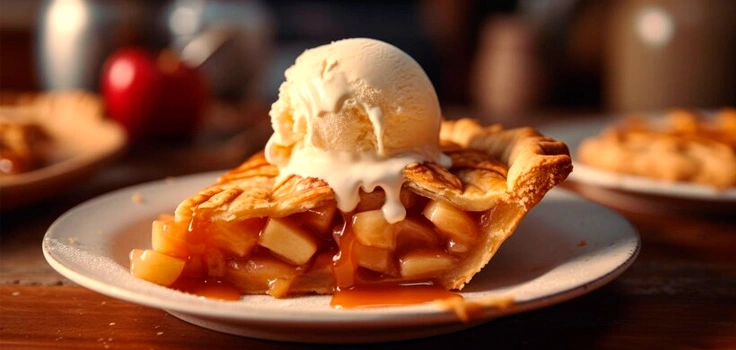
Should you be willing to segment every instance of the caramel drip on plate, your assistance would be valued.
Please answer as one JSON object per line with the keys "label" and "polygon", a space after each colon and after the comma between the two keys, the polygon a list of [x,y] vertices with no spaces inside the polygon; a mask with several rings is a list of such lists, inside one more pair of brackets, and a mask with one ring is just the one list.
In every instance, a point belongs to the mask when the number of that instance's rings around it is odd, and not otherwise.
{"label": "caramel drip on plate", "polygon": [[169,287],[173,289],[207,298],[228,301],[236,301],[241,299],[241,294],[237,289],[228,283],[219,279],[211,278],[181,277]]}
{"label": "caramel drip on plate", "polygon": [[410,284],[387,284],[359,286],[348,289],[336,291],[331,300],[331,307],[338,309],[351,308],[379,307],[384,306],[399,306],[412,305],[433,302],[443,300],[454,300],[461,301],[463,298],[460,294],[447,291],[441,286],[430,282]]}

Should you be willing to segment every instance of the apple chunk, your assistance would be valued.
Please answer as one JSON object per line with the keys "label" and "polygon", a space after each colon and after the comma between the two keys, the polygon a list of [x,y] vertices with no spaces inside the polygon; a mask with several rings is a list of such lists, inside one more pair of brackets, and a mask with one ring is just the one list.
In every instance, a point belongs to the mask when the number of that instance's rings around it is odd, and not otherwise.
{"label": "apple chunk", "polygon": [[176,257],[183,258],[187,258],[191,253],[186,238],[187,232],[186,227],[183,227],[174,222],[173,217],[163,217],[158,220],[154,220],[152,224],[152,249],[157,252]]}
{"label": "apple chunk", "polygon": [[463,211],[452,206],[446,202],[438,201],[432,201],[423,209],[423,215],[433,223],[440,233],[450,240],[450,250],[456,252],[463,252],[468,250],[472,245],[478,234],[478,230],[477,225],[471,217]]}
{"label": "apple chunk", "polygon": [[392,255],[391,251],[384,249],[367,246],[360,244],[355,244],[353,253],[356,257],[358,266],[360,266],[373,271],[386,273],[391,269]]}
{"label": "apple chunk", "polygon": [[387,222],[381,210],[372,210],[354,214],[352,220],[352,227],[358,242],[366,246],[390,250],[394,250],[396,246],[396,234],[395,225]]}
{"label": "apple chunk", "polygon": [[259,233],[264,224],[264,219],[249,219],[237,222],[217,222],[209,229],[209,240],[213,246],[222,250],[230,253],[239,257],[246,257],[256,245]]}
{"label": "apple chunk", "polygon": [[318,246],[316,239],[308,231],[286,219],[281,219],[271,218],[261,233],[259,240],[259,245],[268,249],[273,253],[282,258],[295,265],[302,265],[307,263],[317,250]]}
{"label": "apple chunk", "polygon": [[131,273],[136,277],[164,286],[170,286],[181,274],[184,268],[185,260],[173,257],[151,250],[145,250],[135,249],[130,252]]}
{"label": "apple chunk", "polygon": [[331,237],[333,220],[337,211],[336,204],[330,202],[329,204],[300,213],[296,214],[296,218],[305,225],[316,231],[321,236],[327,238]]}
{"label": "apple chunk", "polygon": [[442,242],[441,238],[437,234],[430,223],[425,220],[419,220],[422,218],[407,217],[406,219],[398,223],[397,232],[397,249],[401,251],[405,251],[421,247],[427,248],[439,246]]}
{"label": "apple chunk", "polygon": [[399,259],[401,276],[407,278],[416,278],[435,277],[439,274],[454,267],[456,262],[454,257],[446,253],[439,250],[417,250],[404,255]]}

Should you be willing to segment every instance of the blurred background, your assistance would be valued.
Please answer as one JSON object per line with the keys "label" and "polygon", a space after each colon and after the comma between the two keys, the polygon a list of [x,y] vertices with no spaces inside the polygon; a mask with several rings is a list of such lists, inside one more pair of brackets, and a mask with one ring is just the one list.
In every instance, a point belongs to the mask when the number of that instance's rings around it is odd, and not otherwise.
{"label": "blurred background", "polygon": [[588,111],[593,112],[654,110],[675,107],[717,107],[736,104],[736,0],[496,0],[357,1],[279,0],[274,1],[202,0],[144,1],[132,0],[0,0],[0,91],[37,91],[67,89],[99,90],[104,61],[121,48],[134,46],[157,50],[167,48],[187,58],[207,80],[212,101],[241,106],[259,104],[267,107],[274,101],[285,70],[304,49],[349,37],[372,37],[392,43],[412,55],[425,69],[436,87],[446,115],[469,115],[489,121],[519,124],[543,111]]}

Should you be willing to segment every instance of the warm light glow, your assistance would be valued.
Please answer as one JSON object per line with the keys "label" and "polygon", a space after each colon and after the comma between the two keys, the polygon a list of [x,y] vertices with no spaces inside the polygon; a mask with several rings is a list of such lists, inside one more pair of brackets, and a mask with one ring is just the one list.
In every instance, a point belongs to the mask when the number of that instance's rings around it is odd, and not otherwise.
{"label": "warm light glow", "polygon": [[7,159],[0,159],[0,173],[4,174],[8,174],[9,173],[13,170],[13,162]]}
{"label": "warm light glow", "polygon": [[54,32],[61,32],[60,35],[77,32],[77,31],[84,26],[88,18],[87,8],[86,8],[82,0],[64,0],[54,2],[49,11],[50,24]]}
{"label": "warm light glow", "polygon": [[113,87],[120,89],[125,88],[130,85],[133,79],[134,73],[134,68],[131,62],[124,60],[120,60],[115,62],[114,62],[110,69],[110,82]]}
{"label": "warm light glow", "polygon": [[46,54],[48,58],[49,72],[54,72],[53,79],[56,85],[66,88],[77,87],[84,84],[83,77],[76,68],[87,63],[85,62],[77,62],[81,59],[79,54],[75,51],[82,47],[79,33],[86,27],[89,20],[88,8],[82,0],[62,0],[53,2],[49,9],[49,18],[48,25],[45,31],[48,43]]}
{"label": "warm light glow", "polygon": [[658,7],[650,7],[643,10],[637,18],[636,26],[638,34],[645,43],[660,47],[664,46],[671,40],[674,33],[674,23],[670,14],[666,11]]}
{"label": "warm light glow", "polygon": [[168,22],[171,32],[177,35],[191,35],[197,32],[200,26],[199,15],[198,15],[201,9],[201,3],[198,1],[187,1],[181,6],[176,8],[171,14]]}

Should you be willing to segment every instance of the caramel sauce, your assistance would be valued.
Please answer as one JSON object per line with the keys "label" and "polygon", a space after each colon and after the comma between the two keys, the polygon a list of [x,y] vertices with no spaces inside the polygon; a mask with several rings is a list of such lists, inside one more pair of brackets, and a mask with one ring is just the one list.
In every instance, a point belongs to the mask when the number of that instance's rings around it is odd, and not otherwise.
{"label": "caramel sauce", "polygon": [[330,306],[337,309],[350,308],[359,308],[389,306],[402,306],[426,303],[443,300],[462,300],[463,298],[460,294],[447,291],[442,286],[428,282],[426,283],[404,284],[390,284],[357,286],[347,289],[337,290],[333,296],[331,302]]}
{"label": "caramel sauce", "polygon": [[355,273],[358,266],[356,259],[353,253],[354,239],[349,219],[345,218],[341,227],[336,227],[333,235],[338,248],[338,252],[333,258],[333,273],[337,289],[343,289],[351,287],[355,284]]}
{"label": "caramel sauce", "polygon": [[[342,217],[338,214],[333,223],[334,227],[331,238],[323,237],[330,244],[322,245],[321,252],[334,252],[334,256],[324,262],[332,271],[335,282],[335,290],[330,304],[332,308],[340,309],[414,305],[439,301],[450,304],[463,303],[464,299],[460,294],[445,290],[441,285],[430,280],[424,281],[402,281],[393,273],[386,275],[366,270],[360,270],[354,248],[356,241],[350,219],[353,213],[342,213]],[[206,298],[233,301],[240,300],[242,295],[234,286],[227,281],[210,277],[204,279],[201,274],[186,273],[169,287]],[[201,245],[209,244],[214,232],[208,232],[208,223],[193,218],[183,230],[189,234],[188,241]],[[257,232],[266,223],[262,221],[252,223],[253,227],[246,231]],[[421,217],[415,207],[407,215]],[[193,261],[201,255],[190,255],[190,263]],[[479,222],[481,218],[474,217],[474,221]],[[257,246],[251,254],[257,254]],[[306,268],[311,269],[313,265]]]}
{"label": "caramel sauce", "polygon": [[236,301],[241,299],[241,294],[235,287],[224,281],[213,278],[195,278],[181,277],[169,287],[173,289],[207,298],[229,301]]}
{"label": "caramel sauce", "polygon": [[[336,288],[331,301],[330,306],[337,309],[411,305],[440,301],[453,301],[460,302],[464,299],[460,294],[447,291],[440,285],[431,281],[395,282],[370,282],[358,274],[358,263],[354,251],[355,239],[349,214],[343,213],[343,223],[334,230],[333,236],[338,248],[338,252],[333,259],[332,265]],[[406,215],[419,215],[416,213],[410,213]]]}

